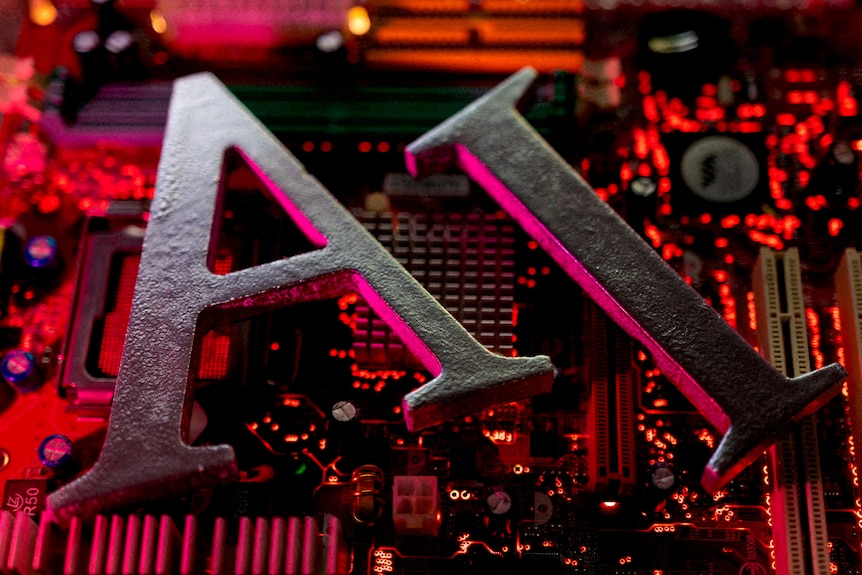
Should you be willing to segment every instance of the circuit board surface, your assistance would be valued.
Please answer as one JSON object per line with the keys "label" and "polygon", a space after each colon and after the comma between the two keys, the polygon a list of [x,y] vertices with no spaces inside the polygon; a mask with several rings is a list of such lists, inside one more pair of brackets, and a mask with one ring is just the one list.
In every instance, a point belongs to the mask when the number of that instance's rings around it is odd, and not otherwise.
{"label": "circuit board surface", "polygon": [[[862,563],[862,508],[855,447],[862,439],[862,292],[859,90],[862,86],[861,10],[849,2],[791,3],[616,3],[537,0],[321,2],[316,8],[287,0],[251,7],[190,2],[30,2],[30,13],[14,15],[0,65],[2,95],[0,221],[0,573],[132,573],[447,574],[451,573],[670,574],[858,574]],[[530,131],[645,243],[776,371],[793,378],[839,362],[849,374],[831,401],[785,429],[770,429],[771,442],[722,486],[707,490],[701,479],[723,438],[714,416],[662,369],[646,344],[612,319],[516,210],[445,153],[436,158],[443,172],[415,180],[414,142],[492,92],[526,64],[538,74],[517,107]],[[549,358],[545,381],[517,387],[517,402],[500,390],[454,391],[425,426],[412,423],[410,395],[472,362],[446,363],[456,341],[478,346],[474,357]],[[64,513],[63,495],[98,464],[109,482],[131,473],[159,478],[136,491],[108,485],[95,503]],[[164,474],[167,440],[229,456],[222,474]],[[180,93],[207,70],[230,112],[207,120],[203,88],[180,109]],[[389,301],[389,294],[414,290],[436,300],[459,331],[421,331],[432,307],[421,297]],[[355,254],[325,282],[282,279],[325,262],[335,248]],[[141,353],[181,379],[152,386],[134,368]],[[216,158],[175,142],[219,140],[234,113],[241,119]],[[184,326],[169,337],[138,329],[155,317]],[[102,450],[106,442],[131,429],[139,449]],[[314,232],[319,214],[338,215],[337,231]],[[185,201],[203,214],[171,228]],[[749,413],[768,421],[771,402],[749,402]],[[275,284],[241,292],[268,269]],[[691,354],[711,366],[726,347]],[[530,173],[530,163],[512,152],[513,170]],[[176,180],[204,182],[204,187],[171,187]],[[303,205],[306,188],[322,195]],[[241,144],[249,132],[262,147]],[[500,150],[514,136],[498,133]],[[360,239],[336,246],[335,236]]]}

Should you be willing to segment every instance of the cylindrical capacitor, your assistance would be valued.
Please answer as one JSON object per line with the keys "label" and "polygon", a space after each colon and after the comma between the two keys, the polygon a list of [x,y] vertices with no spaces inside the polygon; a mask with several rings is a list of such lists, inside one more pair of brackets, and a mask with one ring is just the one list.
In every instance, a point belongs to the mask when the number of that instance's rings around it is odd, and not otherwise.
{"label": "cylindrical capacitor", "polygon": [[58,469],[63,467],[71,461],[73,453],[73,448],[71,440],[64,435],[59,434],[55,434],[47,437],[42,441],[38,449],[38,458],[43,465],[51,469]]}
{"label": "cylindrical capacitor", "polygon": [[360,416],[359,411],[355,404],[349,401],[339,401],[333,405],[331,412],[334,419],[337,421],[344,423],[354,421]]}
{"label": "cylindrical capacitor", "polygon": [[59,251],[57,242],[55,238],[49,235],[38,235],[31,238],[25,245],[24,256],[26,263],[33,268],[45,268],[50,267],[56,263]]}
{"label": "cylindrical capacitor", "polygon": [[658,513],[664,510],[668,499],[673,492],[673,488],[676,482],[674,470],[670,464],[666,463],[657,463],[650,468],[648,480],[646,489],[643,495],[644,498],[643,503],[645,510],[654,513]]}
{"label": "cylindrical capacitor", "polygon": [[114,80],[129,80],[140,79],[146,74],[138,55],[138,46],[133,35],[128,30],[116,30],[105,38],[104,45],[108,53],[108,58],[112,71]]}
{"label": "cylindrical capacitor", "polygon": [[650,481],[653,486],[663,491],[667,491],[673,487],[675,483],[675,475],[672,467],[668,464],[663,464],[659,463],[652,468],[650,474]]}
{"label": "cylindrical capacitor", "polygon": [[0,362],[0,376],[19,392],[24,393],[33,391],[39,387],[42,383],[41,376],[37,368],[35,358],[33,354],[24,350],[14,350],[7,353]]}
{"label": "cylindrical capacitor", "polygon": [[508,493],[499,488],[495,488],[486,500],[488,506],[491,513],[495,515],[502,515],[508,513],[512,506],[512,499]]}
{"label": "cylindrical capacitor", "polygon": [[82,80],[88,96],[90,92],[94,93],[107,79],[107,54],[99,34],[93,30],[85,30],[75,35],[72,42],[74,50],[78,56],[82,71]]}
{"label": "cylindrical capacitor", "polygon": [[363,449],[368,449],[368,440],[360,429],[361,416],[360,407],[352,400],[342,400],[334,404],[331,409],[332,420],[327,427],[327,445],[343,456],[339,465],[346,469],[356,468],[364,463]]}

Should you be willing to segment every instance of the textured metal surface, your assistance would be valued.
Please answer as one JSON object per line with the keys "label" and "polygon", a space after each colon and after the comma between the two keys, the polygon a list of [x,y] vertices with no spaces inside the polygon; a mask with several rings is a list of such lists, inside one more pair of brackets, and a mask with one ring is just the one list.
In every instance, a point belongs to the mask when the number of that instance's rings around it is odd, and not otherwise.
{"label": "textured metal surface", "polygon": [[[241,320],[291,303],[333,297],[351,290],[358,292],[401,338],[435,378],[423,388],[422,401],[413,401],[404,416],[412,429],[429,426],[503,402],[521,399],[550,389],[554,369],[547,358],[504,358],[482,348],[380,245],[211,75],[201,74],[176,81],[158,177],[106,439],[98,462],[88,473],[49,497],[48,509],[61,522],[107,509],[231,480],[236,476],[234,453],[228,445],[193,447],[184,442],[193,401],[188,379],[197,328],[202,333],[220,323]],[[216,275],[207,268],[224,154],[232,146],[247,159],[276,200],[317,249],[307,253],[225,275]]]}
{"label": "textured metal surface", "polygon": [[[646,346],[664,373],[724,436],[703,474],[702,483],[710,492],[719,488],[760,454],[792,422],[818,409],[837,392],[846,372],[837,363],[800,377],[786,378],[763,359],[612,210],[608,207],[570,166],[551,149],[514,109],[536,77],[535,71],[526,67],[469,107],[407,147],[408,167],[414,175],[430,174],[455,163],[482,185],[617,323]],[[423,388],[405,398],[409,405],[422,400]]]}

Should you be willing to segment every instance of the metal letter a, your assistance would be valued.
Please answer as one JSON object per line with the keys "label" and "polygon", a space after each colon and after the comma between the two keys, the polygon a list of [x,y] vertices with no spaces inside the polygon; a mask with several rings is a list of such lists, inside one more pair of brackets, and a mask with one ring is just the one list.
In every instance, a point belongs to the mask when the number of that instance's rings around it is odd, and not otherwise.
{"label": "metal letter a", "polygon": [[[231,446],[189,446],[183,441],[192,403],[188,377],[198,317],[205,308],[217,308],[219,322],[238,321],[291,303],[334,297],[350,290],[358,291],[436,377],[416,392],[405,417],[410,428],[426,427],[503,402],[517,400],[550,390],[554,370],[547,357],[507,358],[490,353],[473,339],[383,248],[210,74],[179,79],[175,84],[154,199],[142,255],[125,346],[104,447],[93,469],[49,497],[48,508],[61,523],[69,518],[232,480],[237,474]],[[214,275],[207,266],[224,154],[229,147],[238,150],[258,174],[276,200],[317,249],[277,261],[223,275]]]}

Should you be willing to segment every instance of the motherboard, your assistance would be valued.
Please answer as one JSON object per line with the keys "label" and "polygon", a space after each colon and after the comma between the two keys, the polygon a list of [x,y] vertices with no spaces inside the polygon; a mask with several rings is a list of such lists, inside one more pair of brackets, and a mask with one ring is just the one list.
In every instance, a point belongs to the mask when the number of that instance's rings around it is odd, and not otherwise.
{"label": "motherboard", "polygon": [[235,0],[0,0],[0,158],[0,574],[144,574],[435,575],[439,574],[790,575],[858,574],[862,568],[862,498],[855,445],[862,442],[862,117],[862,7],[848,0],[637,0]]}

